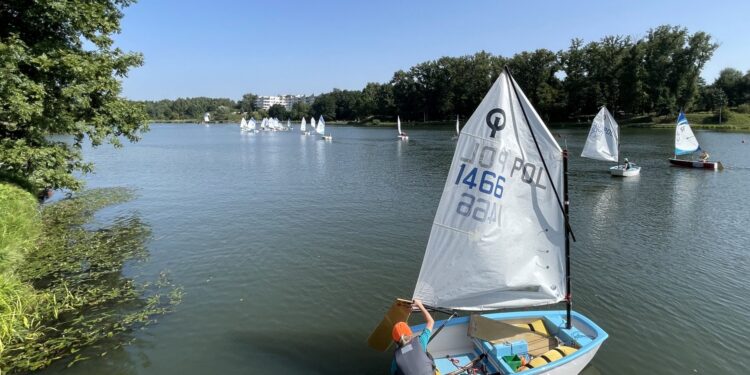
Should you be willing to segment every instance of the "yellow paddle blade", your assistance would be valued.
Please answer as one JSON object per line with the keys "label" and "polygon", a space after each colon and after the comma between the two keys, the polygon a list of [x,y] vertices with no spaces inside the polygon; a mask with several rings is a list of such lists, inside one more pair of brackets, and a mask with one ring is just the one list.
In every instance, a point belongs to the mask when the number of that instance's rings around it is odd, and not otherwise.
{"label": "yellow paddle blade", "polygon": [[402,321],[406,322],[411,314],[411,310],[412,300],[396,299],[380,322],[370,335],[368,339],[368,346],[376,350],[383,352],[387,350],[393,341],[391,333],[394,325],[398,322]]}

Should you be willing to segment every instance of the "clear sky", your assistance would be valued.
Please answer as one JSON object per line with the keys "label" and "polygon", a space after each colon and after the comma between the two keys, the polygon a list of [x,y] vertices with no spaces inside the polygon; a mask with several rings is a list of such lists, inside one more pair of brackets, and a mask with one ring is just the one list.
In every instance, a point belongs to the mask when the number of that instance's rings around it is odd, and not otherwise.
{"label": "clear sky", "polygon": [[520,51],[542,48],[558,51],[567,48],[572,38],[579,37],[588,42],[609,35],[630,35],[638,39],[650,28],[665,24],[686,26],[690,32],[706,31],[721,45],[704,70],[703,76],[710,84],[723,67],[733,67],[746,72],[750,67],[750,0],[706,1],[680,0],[581,1],[431,0],[297,0],[234,1],[230,0],[141,0],[125,10],[121,34],[116,37],[117,46],[125,50],[142,52],[145,56],[145,66],[132,70],[124,82],[124,95],[131,99],[155,99],[200,96],[240,98],[243,93],[251,92],[262,95],[322,93],[334,88],[361,89],[368,82],[387,82],[396,70],[408,68],[418,63],[444,56],[461,56],[483,50],[508,57]]}

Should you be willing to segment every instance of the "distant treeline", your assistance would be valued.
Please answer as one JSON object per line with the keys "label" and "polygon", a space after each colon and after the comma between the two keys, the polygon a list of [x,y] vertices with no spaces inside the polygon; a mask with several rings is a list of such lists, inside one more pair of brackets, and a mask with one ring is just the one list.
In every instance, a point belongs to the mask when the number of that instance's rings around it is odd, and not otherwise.
{"label": "distant treeline", "polygon": [[667,25],[648,30],[643,38],[636,40],[627,36],[607,36],[596,42],[585,43],[580,39],[573,39],[568,50],[555,52],[544,49],[519,53],[509,58],[493,55],[483,51],[470,56],[444,57],[395,72],[388,83],[369,83],[361,90],[335,90],[318,96],[311,106],[299,102],[290,112],[278,104],[267,111],[255,108],[255,94],[247,94],[238,102],[227,99],[196,98],[143,102],[152,119],[172,120],[201,118],[204,112],[211,112],[214,120],[234,119],[242,115],[258,118],[268,116],[298,120],[303,116],[323,116],[327,119],[353,121],[392,120],[398,115],[406,121],[437,121],[469,116],[503,69],[507,65],[527,96],[544,118],[550,121],[573,121],[595,114],[600,106],[605,105],[621,116],[663,115],[676,113],[681,107],[687,111],[716,111],[730,107],[743,111],[750,110],[750,71],[744,74],[732,68],[725,69],[710,86],[700,78],[701,71],[718,46],[706,32],[689,33],[685,28]]}

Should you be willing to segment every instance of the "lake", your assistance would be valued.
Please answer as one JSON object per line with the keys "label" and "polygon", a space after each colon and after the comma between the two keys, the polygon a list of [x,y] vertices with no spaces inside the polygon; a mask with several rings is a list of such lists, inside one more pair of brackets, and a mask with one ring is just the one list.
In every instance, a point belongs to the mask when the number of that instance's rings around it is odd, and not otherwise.
{"label": "lake", "polygon": [[[154,125],[141,142],[114,151],[111,147],[85,148],[84,156],[96,164],[96,173],[86,177],[88,187],[125,186],[137,189],[138,199],[100,213],[102,219],[134,211],[153,228],[149,260],[131,265],[126,272],[133,277],[155,278],[164,269],[186,292],[175,313],[160,317],[158,323],[128,334],[134,343],[66,369],[65,374],[234,374],[271,372],[287,374],[328,373],[386,373],[392,356],[368,349],[366,339],[396,296],[410,298],[456,143],[451,129],[409,129],[409,142],[396,141],[396,129],[331,126],[332,143],[294,132],[241,135],[237,125]],[[695,131],[703,147],[727,167],[719,172],[669,167],[666,159],[672,155],[674,130],[623,129],[622,154],[643,167],[640,178],[610,178],[607,163],[579,158],[588,129],[552,129],[570,150],[571,224],[578,241],[572,244],[574,308],[598,323],[610,336],[585,374],[628,374],[745,373],[747,368],[750,298],[750,225],[750,134]],[[59,362],[42,372],[53,373],[63,370]]]}

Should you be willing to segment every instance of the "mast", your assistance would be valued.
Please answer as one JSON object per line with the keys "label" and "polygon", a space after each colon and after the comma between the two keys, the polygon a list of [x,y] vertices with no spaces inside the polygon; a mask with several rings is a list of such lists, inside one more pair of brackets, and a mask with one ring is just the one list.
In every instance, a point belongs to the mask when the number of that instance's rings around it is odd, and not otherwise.
{"label": "mast", "polygon": [[565,261],[566,265],[565,269],[566,291],[566,312],[567,316],[566,323],[566,329],[572,329],[572,323],[571,317],[572,303],[571,281],[570,266],[570,248],[569,213],[568,177],[568,149],[563,149],[563,193],[564,205],[565,249]]}

